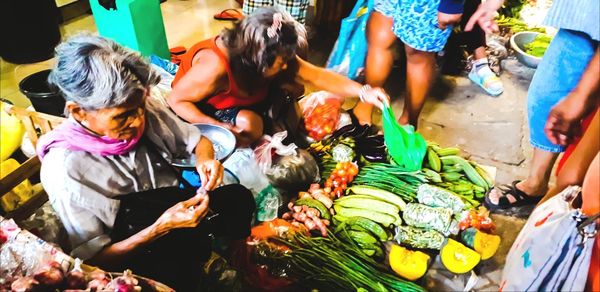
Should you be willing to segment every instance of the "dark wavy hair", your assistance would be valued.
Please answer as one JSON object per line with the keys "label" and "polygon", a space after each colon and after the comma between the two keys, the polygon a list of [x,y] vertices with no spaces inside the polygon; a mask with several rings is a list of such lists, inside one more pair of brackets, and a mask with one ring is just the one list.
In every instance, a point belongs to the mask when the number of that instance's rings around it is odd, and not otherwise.
{"label": "dark wavy hair", "polygon": [[[238,86],[250,93],[254,93],[268,82],[263,76],[264,72],[273,65],[278,55],[283,57],[285,62],[293,60],[299,47],[306,47],[306,31],[304,26],[294,20],[289,13],[274,7],[263,7],[236,23],[233,28],[224,30],[220,35],[229,52],[229,63]],[[269,37],[267,30],[272,26],[275,13],[280,13],[282,17],[282,26],[275,37]]]}

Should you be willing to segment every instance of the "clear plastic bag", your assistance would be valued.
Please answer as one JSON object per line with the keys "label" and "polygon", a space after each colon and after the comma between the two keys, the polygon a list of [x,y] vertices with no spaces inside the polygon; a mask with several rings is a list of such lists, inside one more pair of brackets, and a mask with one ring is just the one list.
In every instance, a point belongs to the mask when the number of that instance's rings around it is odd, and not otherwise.
{"label": "clear plastic bag", "polygon": [[318,91],[310,94],[303,98],[301,103],[303,110],[303,115],[305,127],[309,137],[315,140],[321,140],[332,134],[336,130],[340,117],[342,104],[339,98],[325,91]]}
{"label": "clear plastic bag", "polygon": [[256,162],[254,152],[250,149],[237,149],[223,165],[238,177],[240,184],[251,190],[254,196],[257,208],[256,213],[256,221],[268,221],[276,218],[278,209],[282,202],[281,196],[277,189],[271,185],[268,178],[263,173]]}
{"label": "clear plastic bag", "polygon": [[275,133],[272,137],[268,136],[264,137],[265,142],[255,149],[255,154],[257,163],[260,169],[269,179],[273,186],[287,190],[293,191],[307,189],[310,184],[319,180],[319,171],[317,163],[310,153],[302,149],[297,149],[296,144],[283,145],[282,142],[287,136],[287,131]]}

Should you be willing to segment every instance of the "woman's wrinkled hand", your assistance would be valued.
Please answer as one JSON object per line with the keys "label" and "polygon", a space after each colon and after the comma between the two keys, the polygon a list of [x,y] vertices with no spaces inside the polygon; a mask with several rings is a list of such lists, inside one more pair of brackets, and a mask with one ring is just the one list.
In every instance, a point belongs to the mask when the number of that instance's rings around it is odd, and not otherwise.
{"label": "woman's wrinkled hand", "polygon": [[209,160],[199,161],[196,166],[202,185],[205,190],[210,191],[221,185],[223,177],[224,169],[222,165],[219,161],[212,159]]}
{"label": "woman's wrinkled hand", "polygon": [[361,90],[360,97],[361,101],[371,104],[381,109],[383,109],[385,105],[389,105],[389,101],[390,99],[386,92],[381,88],[372,88],[368,86],[364,86]]}
{"label": "woman's wrinkled hand", "polygon": [[159,230],[166,231],[179,228],[191,228],[196,227],[199,223],[206,215],[208,211],[209,201],[209,196],[205,193],[198,193],[193,197],[185,201],[179,202],[164,212],[156,222],[159,227]]}

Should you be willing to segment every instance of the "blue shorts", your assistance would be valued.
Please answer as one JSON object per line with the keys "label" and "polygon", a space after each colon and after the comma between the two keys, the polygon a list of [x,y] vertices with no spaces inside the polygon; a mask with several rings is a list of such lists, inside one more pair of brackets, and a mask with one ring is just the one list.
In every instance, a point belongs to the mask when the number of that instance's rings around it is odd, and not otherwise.
{"label": "blue shorts", "polygon": [[439,52],[443,49],[452,31],[451,25],[442,31],[438,26],[438,19],[437,17],[440,0],[375,0],[374,5],[374,9],[378,12],[393,19],[393,26],[392,31],[403,43],[417,50],[427,52]]}
{"label": "blue shorts", "polygon": [[552,41],[537,69],[530,85],[527,99],[528,103],[527,107],[530,133],[530,142],[533,147],[550,152],[558,153],[564,151],[564,147],[551,143],[543,131],[551,109],[555,105],[565,97],[576,87],[595,52],[598,42],[593,40],[585,33],[570,30],[560,29]]}

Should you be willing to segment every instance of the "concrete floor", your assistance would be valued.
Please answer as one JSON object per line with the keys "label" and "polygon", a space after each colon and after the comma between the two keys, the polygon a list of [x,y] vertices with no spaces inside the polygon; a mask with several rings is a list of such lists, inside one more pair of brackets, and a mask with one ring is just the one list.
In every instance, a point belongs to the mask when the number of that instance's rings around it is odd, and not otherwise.
{"label": "concrete floor", "polygon": [[[505,90],[500,97],[491,97],[487,95],[464,76],[439,78],[421,116],[420,129],[426,139],[436,141],[444,146],[458,146],[475,161],[497,168],[496,183],[509,183],[513,180],[525,177],[527,173],[528,159],[531,155],[531,149],[529,145],[526,118],[526,93],[534,71],[521,66],[516,60],[505,60],[503,63],[504,71],[501,77]],[[198,41],[214,35],[230,23],[213,20],[212,15],[226,8],[238,7],[234,0],[169,0],[161,5],[169,47],[182,45],[188,47]],[[494,215],[498,228],[498,233],[502,235],[503,241],[499,254],[482,267],[479,271],[481,278],[477,286],[478,290],[496,290],[504,257],[516,235],[524,223],[524,219],[503,215]],[[52,59],[38,64],[16,65],[1,61],[1,76],[0,97],[8,99],[20,106],[29,106],[29,101],[18,91],[18,83],[24,76],[52,66]],[[62,24],[63,37],[82,31],[97,32],[92,15],[86,15]],[[390,78],[389,82],[395,113],[400,114],[402,106],[402,84],[404,77],[396,72]],[[319,37],[312,46],[310,60],[322,66],[332,44]],[[517,213],[528,213],[516,209]],[[455,277],[455,281],[461,280]]]}

